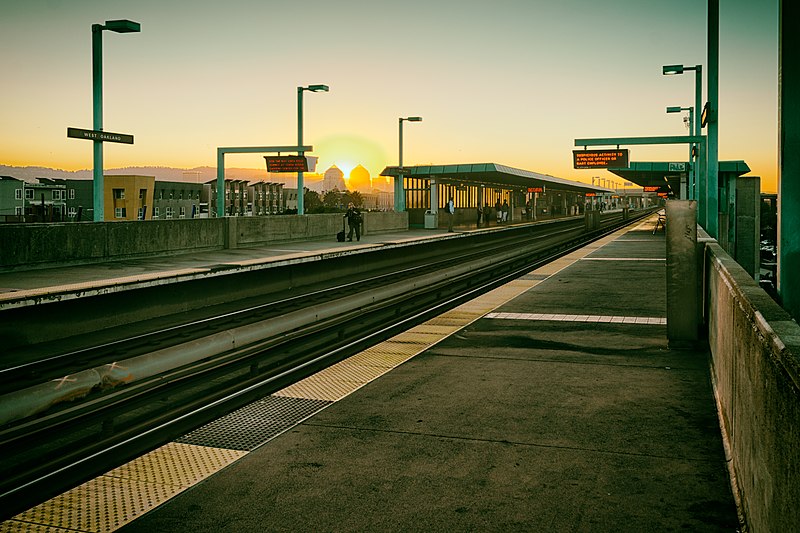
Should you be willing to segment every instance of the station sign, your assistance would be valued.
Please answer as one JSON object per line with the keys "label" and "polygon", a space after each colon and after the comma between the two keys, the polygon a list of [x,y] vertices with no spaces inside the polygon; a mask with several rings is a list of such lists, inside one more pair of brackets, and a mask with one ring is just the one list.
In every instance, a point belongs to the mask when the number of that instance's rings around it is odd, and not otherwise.
{"label": "station sign", "polygon": [[543,193],[544,191],[544,187],[528,187],[527,190],[527,192],[532,193]]}
{"label": "station sign", "polygon": [[67,137],[104,142],[114,142],[128,144],[134,144],[134,139],[133,135],[127,134],[115,133],[99,130],[89,130],[67,127]]}
{"label": "station sign", "polygon": [[306,156],[265,156],[267,171],[277,173],[308,172],[308,162]]}
{"label": "station sign", "polygon": [[686,163],[684,162],[677,163],[672,162],[668,163],[668,171],[671,172],[685,172],[686,170]]}
{"label": "station sign", "polygon": [[629,165],[629,149],[617,149],[615,150],[573,150],[573,160],[575,169],[614,168],[627,168]]}

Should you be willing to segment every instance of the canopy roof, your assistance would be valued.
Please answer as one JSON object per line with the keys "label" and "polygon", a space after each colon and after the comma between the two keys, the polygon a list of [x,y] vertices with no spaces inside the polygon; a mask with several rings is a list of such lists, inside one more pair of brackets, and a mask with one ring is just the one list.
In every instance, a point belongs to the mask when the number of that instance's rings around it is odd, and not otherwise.
{"label": "canopy roof", "polygon": [[434,179],[443,183],[478,184],[508,188],[543,187],[549,189],[575,192],[579,193],[592,192],[614,192],[609,189],[539,173],[515,168],[493,163],[480,163],[476,164],[428,165],[396,167],[387,167],[380,175],[396,177],[400,175],[426,179]]}
{"label": "canopy roof", "polygon": [[[609,168],[608,171],[638,185],[645,187],[662,186],[665,193],[669,187],[673,191],[680,191],[680,178],[688,175],[689,163],[685,162],[631,162],[627,168]],[[743,161],[719,161],[719,179],[726,179],[732,177],[737,177],[750,172],[749,166]]]}

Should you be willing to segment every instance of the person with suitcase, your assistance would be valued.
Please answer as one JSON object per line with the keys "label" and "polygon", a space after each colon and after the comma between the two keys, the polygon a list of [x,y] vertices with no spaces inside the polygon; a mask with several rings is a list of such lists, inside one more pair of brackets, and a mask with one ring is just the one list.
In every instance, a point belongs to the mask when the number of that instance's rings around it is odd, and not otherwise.
{"label": "person with suitcase", "polygon": [[347,237],[347,241],[352,241],[354,229],[356,235],[357,241],[360,241],[361,225],[362,220],[360,211],[356,208],[352,202],[350,202],[346,213],[344,216],[347,220],[349,231]]}

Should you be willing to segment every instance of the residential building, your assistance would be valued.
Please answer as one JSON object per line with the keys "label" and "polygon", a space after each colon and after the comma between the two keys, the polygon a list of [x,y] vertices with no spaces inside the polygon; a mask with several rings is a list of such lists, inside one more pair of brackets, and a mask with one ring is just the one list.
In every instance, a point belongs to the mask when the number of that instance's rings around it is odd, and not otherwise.
{"label": "residential building", "polygon": [[199,218],[201,214],[201,204],[204,185],[198,183],[167,181],[156,181],[154,187],[154,195],[152,205],[152,219],[157,220],[192,218]]}
{"label": "residential building", "polygon": [[153,204],[153,197],[155,180],[155,176],[121,175],[106,175],[104,179],[104,220],[109,221],[136,220],[147,220],[152,219],[147,208]]}

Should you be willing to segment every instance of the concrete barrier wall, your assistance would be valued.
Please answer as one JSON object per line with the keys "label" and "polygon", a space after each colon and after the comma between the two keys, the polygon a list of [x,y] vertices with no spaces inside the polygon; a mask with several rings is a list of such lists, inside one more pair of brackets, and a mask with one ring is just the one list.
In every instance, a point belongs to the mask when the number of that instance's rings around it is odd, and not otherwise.
{"label": "concrete barrier wall", "polygon": [[710,350],[712,354],[712,376],[733,473],[742,512],[751,531],[800,531],[800,507],[797,500],[800,495],[800,328],[716,242],[706,244],[707,285],[706,290]]}
{"label": "concrete barrier wall", "polygon": [[[329,238],[334,242],[336,233],[342,229],[343,214],[319,214],[300,216],[295,215],[262,217],[234,217],[203,219],[185,219],[142,221],[22,224],[0,224],[0,269],[26,269],[62,264],[81,264],[142,256],[171,255],[198,251],[263,245],[272,242]],[[369,234],[408,230],[408,213],[382,212],[366,212],[364,216],[364,233]]]}

